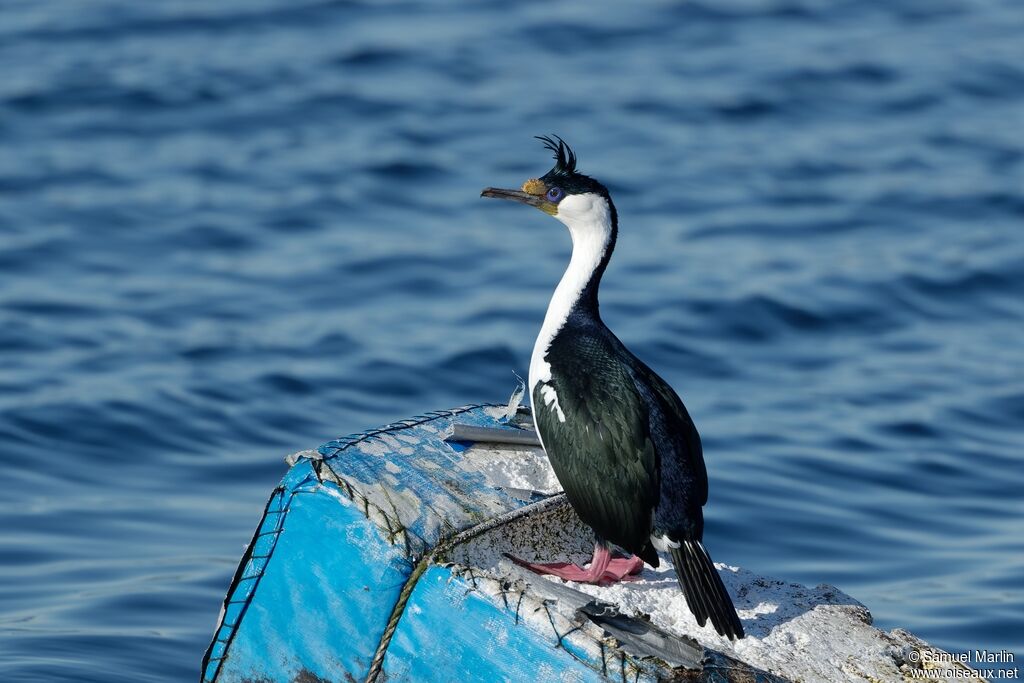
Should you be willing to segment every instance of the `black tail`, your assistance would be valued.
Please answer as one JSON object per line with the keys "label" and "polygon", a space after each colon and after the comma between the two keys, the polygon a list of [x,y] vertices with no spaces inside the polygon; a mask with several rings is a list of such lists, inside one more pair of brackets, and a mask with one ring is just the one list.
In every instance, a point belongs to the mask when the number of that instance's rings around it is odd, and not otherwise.
{"label": "black tail", "polygon": [[700,541],[687,540],[680,542],[680,547],[671,549],[671,554],[676,573],[688,605],[700,626],[704,626],[709,618],[717,633],[732,639],[744,638],[744,631],[729,595],[710,557]]}

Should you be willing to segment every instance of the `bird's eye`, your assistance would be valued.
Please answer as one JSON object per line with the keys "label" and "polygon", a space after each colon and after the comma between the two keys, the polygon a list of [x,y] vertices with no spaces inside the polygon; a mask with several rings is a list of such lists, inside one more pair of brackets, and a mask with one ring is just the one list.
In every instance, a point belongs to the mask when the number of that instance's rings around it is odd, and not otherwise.
{"label": "bird's eye", "polygon": [[553,187],[548,190],[546,194],[546,198],[550,201],[554,202],[558,202],[563,196],[563,192],[561,188],[557,187]]}

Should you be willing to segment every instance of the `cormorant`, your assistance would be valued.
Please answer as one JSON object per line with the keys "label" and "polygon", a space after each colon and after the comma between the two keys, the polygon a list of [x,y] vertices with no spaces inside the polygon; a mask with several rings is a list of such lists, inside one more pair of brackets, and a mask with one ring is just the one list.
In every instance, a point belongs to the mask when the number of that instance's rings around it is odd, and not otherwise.
{"label": "cormorant", "polygon": [[[588,569],[565,563],[525,564],[534,571],[591,583],[615,581],[640,573],[645,562],[659,566],[658,550],[669,553],[688,605],[701,627],[710,619],[718,634],[739,639],[745,634],[732,602],[704,546],[702,506],[707,502],[708,484],[699,435],[681,399],[666,382],[628,350],[600,319],[597,290],[614,248],[618,231],[617,212],[605,185],[576,171],[576,155],[559,137],[538,137],[554,154],[555,166],[541,178],[527,180],[520,190],[485,188],[481,196],[520,201],[556,218],[568,227],[573,243],[571,261],[553,295],[532,354],[529,375],[529,389],[537,431],[555,473],[572,507],[596,535],[593,557]],[[634,557],[613,556],[609,544],[618,545]]]}

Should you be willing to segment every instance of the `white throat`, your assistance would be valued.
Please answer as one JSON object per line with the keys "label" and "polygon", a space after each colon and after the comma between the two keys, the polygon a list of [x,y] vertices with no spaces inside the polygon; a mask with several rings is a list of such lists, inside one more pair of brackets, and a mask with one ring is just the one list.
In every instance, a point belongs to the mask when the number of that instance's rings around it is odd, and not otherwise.
{"label": "white throat", "polygon": [[549,304],[542,327],[535,343],[531,359],[529,375],[530,395],[532,400],[535,385],[551,379],[550,366],[545,357],[553,339],[562,327],[602,259],[612,237],[612,224],[608,201],[599,193],[566,196],[559,204],[557,218],[569,228],[573,243],[571,260],[556,289]]}

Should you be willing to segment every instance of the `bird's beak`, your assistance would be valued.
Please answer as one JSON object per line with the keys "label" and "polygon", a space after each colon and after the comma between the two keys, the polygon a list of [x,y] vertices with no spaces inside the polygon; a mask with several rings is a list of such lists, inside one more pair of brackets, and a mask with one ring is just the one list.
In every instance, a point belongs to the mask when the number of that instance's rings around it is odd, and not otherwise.
{"label": "bird's beak", "polygon": [[494,188],[486,188],[481,193],[481,197],[486,197],[517,201],[540,209],[545,202],[544,197],[517,190],[504,189]]}

